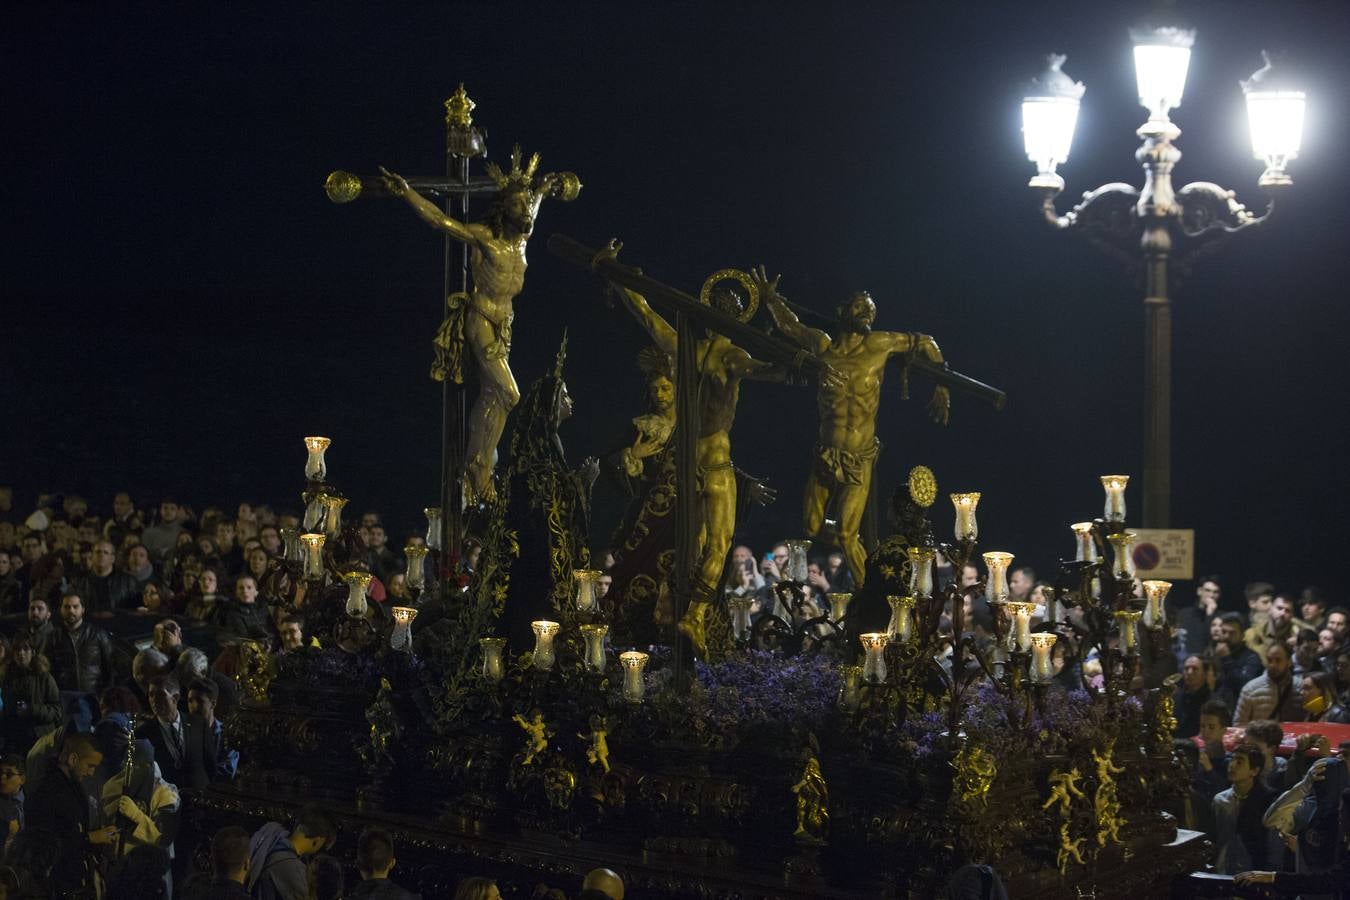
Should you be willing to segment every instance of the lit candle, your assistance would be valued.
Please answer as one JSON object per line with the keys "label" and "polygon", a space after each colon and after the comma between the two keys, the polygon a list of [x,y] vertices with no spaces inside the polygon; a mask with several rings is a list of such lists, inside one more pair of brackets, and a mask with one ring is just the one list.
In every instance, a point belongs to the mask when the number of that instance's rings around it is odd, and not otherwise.
{"label": "lit candle", "polygon": [[324,573],[322,553],[326,538],[323,534],[306,533],[300,536],[300,540],[305,549],[304,576],[306,580],[315,581],[322,580]]}
{"label": "lit candle", "polygon": [[393,650],[412,650],[412,639],[410,627],[413,620],[418,615],[418,610],[411,607],[396,606],[391,609],[394,620],[394,626],[390,639],[390,645]]}
{"label": "lit candle", "polygon": [[1172,585],[1171,582],[1159,580],[1147,580],[1142,582],[1147,602],[1143,618],[1144,624],[1152,628],[1159,628],[1166,624],[1164,603]]}
{"label": "lit candle", "polygon": [[305,467],[305,476],[309,482],[323,482],[326,478],[326,464],[324,455],[331,442],[330,438],[317,436],[311,436],[303,438],[308,455]]}
{"label": "lit candle", "polygon": [[1076,548],[1075,561],[1098,562],[1098,557],[1096,545],[1092,534],[1094,526],[1092,522],[1081,522],[1071,525],[1075,538]]}
{"label": "lit candle", "polygon": [[585,646],[584,655],[584,665],[590,670],[597,673],[602,673],[606,668],[605,640],[609,629],[607,625],[599,624],[585,624],[580,626]]}
{"label": "lit candle", "polygon": [[278,529],[282,540],[282,558],[288,560],[300,560],[303,553],[299,539],[299,529],[289,526],[285,526]]}
{"label": "lit candle", "polygon": [[915,598],[907,596],[888,596],[887,601],[892,611],[887,630],[888,639],[906,643],[910,642],[914,638],[913,617],[913,609],[915,605]]}
{"label": "lit candle", "polygon": [[1007,599],[1009,592],[1007,577],[1007,571],[1014,558],[1012,553],[997,551],[991,551],[982,554],[988,573],[986,581],[986,599],[990,602],[1001,602]]}
{"label": "lit candle", "polygon": [[628,651],[621,654],[619,658],[624,671],[623,690],[623,698],[631,703],[640,703],[645,697],[645,688],[643,674],[649,659],[648,654],[638,651]]}
{"label": "lit candle", "polygon": [[887,672],[884,653],[890,639],[886,633],[878,632],[859,634],[860,642],[866,654],[863,669],[863,679],[870,683],[880,683],[886,680]]}
{"label": "lit candle", "polygon": [[1035,603],[1025,602],[1008,602],[1006,608],[1012,617],[1013,627],[1009,634],[1007,644],[1009,651],[1027,652],[1031,645],[1030,618],[1036,607]]}
{"label": "lit candle", "polygon": [[836,624],[841,624],[845,618],[853,596],[851,592],[831,592],[826,594],[830,607],[830,617]]}
{"label": "lit candle", "polygon": [[1122,651],[1127,656],[1137,655],[1138,640],[1137,625],[1142,615],[1141,611],[1131,610],[1119,610],[1114,613],[1119,629]]}
{"label": "lit candle", "polygon": [[603,574],[600,570],[588,569],[574,569],[572,573],[575,585],[575,601],[577,610],[581,612],[592,612],[598,608],[597,587],[599,580]]}
{"label": "lit candle", "polygon": [[556,660],[553,641],[560,627],[558,623],[546,620],[538,620],[530,623],[536,639],[533,657],[533,668],[542,671],[550,671]]}
{"label": "lit candle", "polygon": [[1053,677],[1052,651],[1057,639],[1054,633],[1038,632],[1029,636],[1031,650],[1033,655],[1031,666],[1031,677],[1034,682],[1041,683],[1049,682]]}
{"label": "lit candle", "polygon": [[1103,475],[1101,480],[1105,493],[1104,518],[1107,522],[1124,523],[1126,519],[1125,490],[1129,479],[1129,475]]}
{"label": "lit candle", "polygon": [[976,519],[976,511],[981,495],[977,492],[969,493],[954,493],[950,495],[956,513],[955,530],[955,537],[958,542],[967,541],[974,541],[978,536],[978,527]]}
{"label": "lit candle", "polygon": [[426,585],[425,568],[425,559],[428,553],[428,549],[425,545],[410,544],[405,545],[404,551],[406,563],[405,584],[409,590],[418,591],[424,590]]}
{"label": "lit candle", "polygon": [[808,552],[813,543],[808,540],[789,540],[785,542],[789,552],[788,572],[785,578],[800,583],[806,583],[808,572]]}
{"label": "lit candle", "polygon": [[500,682],[504,676],[503,651],[507,641],[503,638],[497,637],[483,637],[479,641],[483,654],[482,674],[485,679],[493,683]]}
{"label": "lit candle", "polygon": [[341,527],[341,512],[349,500],[341,497],[327,494],[321,494],[320,499],[324,506],[324,532],[330,538],[335,538],[339,535]]}
{"label": "lit candle", "polygon": [[424,513],[428,521],[428,526],[425,539],[426,547],[439,551],[442,547],[442,511],[440,507],[429,507],[424,509]]}
{"label": "lit candle", "polygon": [[373,577],[371,573],[357,570],[344,573],[343,580],[348,589],[348,596],[345,609],[347,616],[354,618],[361,618],[365,616],[367,609],[366,594]]}
{"label": "lit candle", "polygon": [[1113,576],[1119,579],[1129,579],[1134,577],[1136,570],[1131,549],[1138,536],[1132,532],[1126,531],[1108,536],[1108,540],[1113,549]]}
{"label": "lit candle", "polygon": [[731,625],[734,640],[739,642],[749,640],[751,627],[751,611],[754,601],[752,597],[737,597],[733,596],[727,601],[731,615]]}
{"label": "lit candle", "polygon": [[910,564],[910,594],[917,598],[931,597],[933,588],[932,565],[936,555],[934,549],[925,547],[910,547],[907,551]]}

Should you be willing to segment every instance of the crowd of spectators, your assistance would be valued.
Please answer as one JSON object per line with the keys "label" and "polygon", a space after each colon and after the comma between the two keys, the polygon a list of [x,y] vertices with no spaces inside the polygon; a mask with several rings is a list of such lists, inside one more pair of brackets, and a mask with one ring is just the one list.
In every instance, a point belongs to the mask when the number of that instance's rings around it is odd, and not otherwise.
{"label": "crowd of spectators", "polygon": [[[299,525],[296,516],[243,502],[233,509],[205,508],[199,513],[169,497],[150,510],[139,509],[127,493],[117,493],[102,517],[80,496],[43,496],[27,514],[15,509],[12,491],[0,485],[0,828],[3,832],[0,900],[15,898],[303,900],[340,897],[403,900],[418,897],[389,880],[396,862],[389,832],[372,828],[360,834],[353,859],[342,861],[330,854],[337,831],[323,811],[307,807],[289,824],[270,822],[251,835],[237,826],[197,835],[190,807],[200,790],[235,777],[239,759],[226,726],[239,700],[234,671],[241,641],[264,642],[273,653],[307,652],[320,643],[305,632],[304,617],[267,594],[268,576],[283,554],[282,529]],[[373,601],[394,602],[408,598],[401,556],[394,556],[378,513],[361,517]],[[588,874],[580,898],[622,900],[623,879],[608,869]],[[469,877],[460,882],[455,900],[490,900],[501,896],[491,878]],[[197,856],[210,858],[211,874],[192,868]]]}

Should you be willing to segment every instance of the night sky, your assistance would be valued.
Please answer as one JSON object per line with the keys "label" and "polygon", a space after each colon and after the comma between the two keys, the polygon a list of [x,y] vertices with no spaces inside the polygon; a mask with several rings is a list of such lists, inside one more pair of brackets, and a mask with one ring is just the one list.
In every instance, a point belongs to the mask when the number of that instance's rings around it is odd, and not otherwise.
{"label": "night sky", "polygon": [[[880,488],[886,496],[914,463],[933,467],[941,490],[981,490],[982,543],[1044,569],[1073,548],[1067,523],[1101,514],[1100,473],[1140,473],[1143,322],[1140,286],[1105,255],[1041,223],[1019,134],[1020,89],[1051,49],[1069,54],[1065,70],[1088,85],[1059,208],[1105,181],[1141,182],[1133,131],[1140,123],[1127,30],[1145,4],[728,3],[286,5],[28,5],[8,8],[0,38],[5,167],[0,398],[0,483],[12,483],[25,510],[39,490],[80,491],[102,508],[118,488],[149,502],[167,490],[198,505],[249,500],[298,505],[306,434],[330,434],[329,474],[360,509],[380,509],[398,531],[416,527],[438,493],[439,389],[426,375],[441,310],[441,238],[398,202],[329,203],[321,187],[330,169],[434,174],[444,169],[442,102],[463,80],[498,161],[516,140],[586,184],[577,203],[546,203],[533,241],[511,359],[522,390],[551,363],[564,325],[572,329],[567,371],[578,406],[566,438],[573,459],[616,450],[642,406],[636,323],[603,305],[592,280],[546,254],[546,236],[560,231],[592,244],[620,236],[625,261],[691,292],[716,268],[766,263],[789,298],[826,312],[851,290],[868,289],[879,302],[878,328],[933,333],[954,366],[1009,392],[1005,413],[956,395],[950,428],[934,427],[923,414],[931,384],[916,375],[906,404],[895,368],[884,388]],[[1197,265],[1174,302],[1174,525],[1197,528],[1200,570],[1220,570],[1231,595],[1258,576],[1291,587],[1339,581],[1344,505],[1350,208],[1350,53],[1350,4],[1214,1],[1181,6],[1199,31],[1183,102],[1177,184],[1214,180],[1261,208],[1239,81],[1259,67],[1262,47],[1285,50],[1301,64],[1310,103],[1303,155],[1290,166],[1296,183],[1271,227],[1243,234]],[[797,530],[801,484],[817,428],[810,389],[747,384],[733,438],[736,462],[778,486],[781,500],[745,528],[756,551]],[[602,484],[594,543],[602,545],[618,501]],[[1134,522],[1141,507],[1138,476],[1128,492]],[[952,513],[944,498],[935,521],[947,535]]]}

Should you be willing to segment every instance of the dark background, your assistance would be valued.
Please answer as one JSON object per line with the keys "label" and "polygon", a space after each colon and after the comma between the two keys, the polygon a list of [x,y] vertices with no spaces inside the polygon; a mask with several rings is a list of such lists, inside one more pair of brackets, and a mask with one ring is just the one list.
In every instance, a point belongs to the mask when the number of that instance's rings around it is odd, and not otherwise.
{"label": "dark background", "polygon": [[[79,491],[103,508],[118,488],[149,502],[168,490],[196,504],[299,501],[304,434],[331,435],[330,475],[360,509],[380,509],[397,530],[415,529],[438,493],[439,387],[425,377],[441,308],[441,238],[398,203],[330,204],[321,187],[329,170],[441,172],[443,99],[463,80],[499,161],[516,141],[543,154],[545,169],[575,169],[586,185],[576,204],[546,203],[532,246],[511,360],[523,389],[551,363],[564,325],[572,329],[567,371],[578,405],[567,439],[573,459],[615,450],[642,409],[636,324],[602,305],[590,278],[549,257],[543,243],[556,230],[590,243],[621,236],[626,261],[692,292],[713,269],[767,263],[788,297],[827,312],[846,292],[865,287],[879,300],[878,328],[934,333],[953,365],[1009,392],[1004,414],[956,396],[948,429],[925,421],[929,384],[917,376],[906,404],[894,369],[884,390],[880,487],[886,496],[914,463],[935,468],[941,490],[981,490],[982,542],[1045,569],[1073,547],[1067,523],[1100,514],[1102,472],[1140,473],[1142,310],[1140,286],[1093,248],[1043,227],[1020,147],[1019,90],[1050,49],[1068,53],[1067,71],[1088,85],[1059,208],[1103,181],[1140,182],[1133,131],[1141,122],[1126,27],[1147,11],[1141,3],[801,3],[453,4],[379,7],[293,4],[9,7],[0,34],[4,129],[0,483],[13,483],[25,511],[39,490]],[[1285,49],[1302,64],[1310,103],[1303,155],[1291,167],[1296,183],[1272,228],[1242,235],[1198,266],[1175,300],[1174,525],[1197,528],[1198,568],[1221,570],[1232,593],[1257,576],[1291,587],[1337,581],[1346,486],[1347,187],[1350,4],[1216,1],[1181,5],[1199,32],[1181,109],[1177,182],[1216,181],[1261,208],[1239,81],[1260,66],[1260,48]],[[797,530],[801,479],[817,425],[810,390],[751,384],[744,389],[734,438],[737,463],[779,486],[780,502],[745,528],[756,551]],[[604,493],[594,543],[602,545],[618,501]],[[935,518],[945,535],[952,515],[944,499]],[[1133,521],[1140,507],[1138,477],[1128,492]]]}

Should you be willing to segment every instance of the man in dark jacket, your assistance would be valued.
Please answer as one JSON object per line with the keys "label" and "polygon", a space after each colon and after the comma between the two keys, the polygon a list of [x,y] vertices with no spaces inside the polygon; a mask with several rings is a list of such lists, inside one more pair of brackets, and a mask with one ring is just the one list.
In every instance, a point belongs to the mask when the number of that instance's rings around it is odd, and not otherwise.
{"label": "man in dark jacket", "polygon": [[335,829],[326,815],[311,806],[299,811],[293,828],[289,832],[280,823],[268,822],[253,835],[249,845],[249,864],[247,886],[254,900],[308,900],[307,870],[303,858],[323,851],[336,839]]}
{"label": "man in dark jacket", "polygon": [[112,683],[114,674],[112,641],[107,632],[85,620],[85,607],[79,594],[71,592],[62,597],[60,612],[64,628],[56,631],[48,648],[52,664],[52,674],[61,690],[96,694]]}
{"label": "man in dark jacket", "polygon": [[1185,632],[1184,646],[1187,653],[1202,653],[1209,642],[1208,623],[1217,611],[1221,595],[1221,588],[1217,576],[1207,576],[1200,579],[1197,583],[1195,603],[1178,610],[1177,619],[1178,624]]}
{"label": "man in dark jacket", "polygon": [[36,652],[51,658],[51,646],[56,629],[52,622],[51,606],[45,597],[34,597],[29,599],[27,607],[27,621],[21,633],[28,638]]}
{"label": "man in dark jacket", "polygon": [[391,835],[384,829],[372,827],[362,832],[358,841],[356,862],[363,880],[346,895],[353,900],[420,900],[420,894],[411,893],[389,880],[389,873],[396,864]]}
{"label": "man in dark jacket", "polygon": [[1205,662],[1198,656],[1192,655],[1187,657],[1182,668],[1182,679],[1177,687],[1174,699],[1174,706],[1177,725],[1174,733],[1179,737],[1189,738],[1199,734],[1201,709],[1212,696],[1206,680]]}
{"label": "man in dark jacket", "polygon": [[216,832],[210,843],[210,854],[213,879],[209,889],[204,896],[206,900],[250,900],[250,895],[244,887],[248,875],[249,859],[249,835],[244,829],[237,826],[227,826]]}
{"label": "man in dark jacket", "polygon": [[89,856],[94,847],[111,843],[117,832],[116,825],[90,830],[92,800],[80,782],[91,776],[103,758],[88,735],[75,733],[66,738],[58,758],[52,761],[47,775],[26,806],[28,829],[50,831],[60,851],[61,864],[52,871],[52,887],[57,897],[94,897],[93,868]]}
{"label": "man in dark jacket", "polygon": [[1223,642],[1216,647],[1220,671],[1217,693],[1231,709],[1235,709],[1243,687],[1262,673],[1264,668],[1261,658],[1245,644],[1242,620],[1238,613],[1224,613],[1222,617]]}
{"label": "man in dark jacket", "polygon": [[162,674],[151,679],[147,692],[154,718],[136,728],[136,738],[148,740],[154,749],[155,757],[165,780],[180,788],[199,789],[206,787],[216,767],[214,744],[204,723],[199,718],[180,712],[181,686],[173,674]]}
{"label": "man in dark jacket", "polygon": [[93,548],[89,572],[75,583],[74,589],[82,598],[88,610],[95,615],[107,613],[126,608],[135,608],[139,603],[141,591],[137,579],[127,572],[116,569],[116,551],[111,543],[105,540],[96,542]]}

